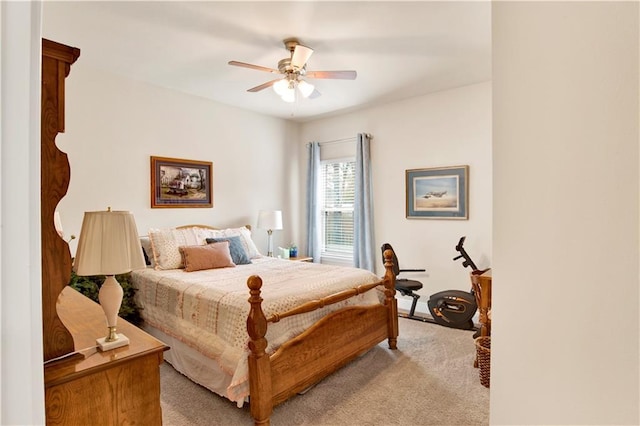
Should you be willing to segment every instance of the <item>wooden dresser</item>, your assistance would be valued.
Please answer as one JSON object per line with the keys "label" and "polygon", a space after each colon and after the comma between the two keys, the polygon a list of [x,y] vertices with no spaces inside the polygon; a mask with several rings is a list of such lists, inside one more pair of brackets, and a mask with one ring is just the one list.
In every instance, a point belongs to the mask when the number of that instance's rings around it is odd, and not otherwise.
{"label": "wooden dresser", "polygon": [[47,425],[162,425],[159,366],[163,361],[163,352],[168,346],[122,319],[118,319],[118,331],[130,339],[130,345],[104,352],[96,350],[96,338],[105,336],[106,330],[104,312],[100,306],[68,286],[61,293],[58,304],[58,315],[73,337],[77,351],[66,358],[46,364],[44,372],[45,384],[45,401]]}

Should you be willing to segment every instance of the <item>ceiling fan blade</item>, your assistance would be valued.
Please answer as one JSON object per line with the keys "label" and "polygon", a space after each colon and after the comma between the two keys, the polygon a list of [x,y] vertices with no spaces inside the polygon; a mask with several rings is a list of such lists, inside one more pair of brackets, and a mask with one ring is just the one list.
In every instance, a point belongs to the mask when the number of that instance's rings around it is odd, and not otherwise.
{"label": "ceiling fan blade", "polygon": [[305,73],[305,77],[309,78],[320,79],[343,79],[354,80],[357,76],[357,72],[352,70],[346,71],[309,71]]}
{"label": "ceiling fan blade", "polygon": [[317,98],[321,96],[321,94],[317,89],[313,89],[315,90],[310,94],[308,98],[311,99],[313,99]]}
{"label": "ceiling fan blade", "polygon": [[246,91],[250,92],[257,92],[269,87],[273,86],[276,82],[280,81],[282,79],[276,79],[262,84],[258,86],[251,88]]}
{"label": "ceiling fan blade", "polygon": [[291,65],[295,68],[302,69],[305,65],[308,60],[314,52],[311,48],[299,44],[296,45],[292,55],[291,61]]}
{"label": "ceiling fan blade", "polygon": [[279,72],[278,70],[261,66],[235,61],[229,61],[228,64],[230,65],[242,67],[246,68],[278,74]]}

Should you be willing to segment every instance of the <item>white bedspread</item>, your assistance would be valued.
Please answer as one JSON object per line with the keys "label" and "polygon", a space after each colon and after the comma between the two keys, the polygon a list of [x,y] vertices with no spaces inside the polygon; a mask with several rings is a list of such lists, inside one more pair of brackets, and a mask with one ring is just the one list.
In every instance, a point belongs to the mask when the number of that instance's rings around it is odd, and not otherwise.
{"label": "white bedspread", "polygon": [[[132,280],[137,290],[136,299],[142,309],[141,314],[146,323],[181,341],[209,358],[216,360],[221,369],[232,377],[224,396],[240,405],[249,393],[247,356],[248,352],[248,337],[246,329],[246,321],[250,306],[248,302],[249,292],[246,282],[250,275],[259,275],[262,279],[262,306],[266,316],[291,309],[304,303],[360,285],[374,282],[380,278],[366,270],[260,257],[252,260],[252,264],[226,268],[184,273],[182,269],[159,271],[149,268],[132,272]],[[287,318],[277,323],[269,325],[266,337],[269,343],[266,351],[271,354],[284,342],[299,334],[327,313],[349,305],[368,305],[380,303],[381,287],[379,291],[373,290],[340,303],[306,314]]]}

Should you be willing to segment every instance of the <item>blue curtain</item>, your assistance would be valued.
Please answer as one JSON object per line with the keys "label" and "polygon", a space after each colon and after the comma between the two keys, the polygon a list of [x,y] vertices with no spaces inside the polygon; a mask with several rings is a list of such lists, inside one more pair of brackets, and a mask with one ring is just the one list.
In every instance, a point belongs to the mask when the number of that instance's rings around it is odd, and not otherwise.
{"label": "blue curtain", "polygon": [[372,182],[371,169],[370,146],[370,135],[358,133],[356,143],[355,197],[354,208],[354,266],[360,268],[369,270],[375,273],[375,246],[374,235]]}
{"label": "blue curtain", "polygon": [[313,257],[313,262],[320,263],[321,234],[320,233],[321,228],[318,205],[319,201],[318,199],[320,191],[320,146],[318,142],[312,142],[307,145],[308,149],[307,188],[307,203],[306,207],[307,213],[307,252],[308,256]]}

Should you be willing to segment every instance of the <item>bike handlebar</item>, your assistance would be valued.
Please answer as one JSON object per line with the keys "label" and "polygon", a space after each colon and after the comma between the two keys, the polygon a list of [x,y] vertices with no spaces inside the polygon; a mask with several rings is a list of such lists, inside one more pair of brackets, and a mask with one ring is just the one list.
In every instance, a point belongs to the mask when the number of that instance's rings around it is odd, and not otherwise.
{"label": "bike handlebar", "polygon": [[466,259],[462,262],[463,267],[471,267],[473,271],[479,270],[475,264],[467,253],[463,246],[466,236],[460,238],[458,243],[455,248],[461,254],[453,258],[454,261],[462,258]]}

